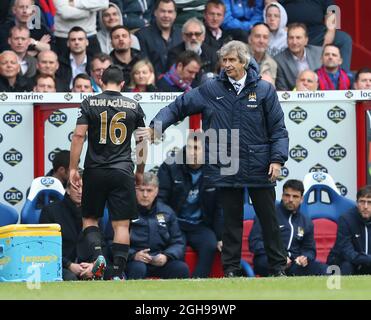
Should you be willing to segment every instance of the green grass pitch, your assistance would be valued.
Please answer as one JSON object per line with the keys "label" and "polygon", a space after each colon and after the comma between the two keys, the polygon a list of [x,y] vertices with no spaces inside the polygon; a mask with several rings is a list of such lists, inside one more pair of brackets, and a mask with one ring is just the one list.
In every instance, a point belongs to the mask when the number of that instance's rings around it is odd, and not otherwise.
{"label": "green grass pitch", "polygon": [[[52,283],[41,283],[41,289],[29,289],[26,283],[0,283],[0,299],[90,299],[158,300],[180,300],[184,299],[191,300],[220,300],[229,299],[233,300],[270,299],[303,299],[307,300],[344,299],[371,299],[371,276],[354,276],[350,277],[341,277],[338,283],[334,278],[324,277],[299,277],[277,278],[246,278],[194,280],[137,280],[119,282],[115,281],[56,282]],[[329,289],[328,285],[335,289]]]}

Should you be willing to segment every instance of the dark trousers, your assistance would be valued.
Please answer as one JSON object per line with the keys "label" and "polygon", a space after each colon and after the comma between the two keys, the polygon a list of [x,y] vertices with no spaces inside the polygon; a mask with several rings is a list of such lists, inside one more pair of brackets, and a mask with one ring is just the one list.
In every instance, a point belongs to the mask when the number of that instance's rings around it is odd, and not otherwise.
{"label": "dark trousers", "polygon": [[190,246],[197,252],[198,257],[196,266],[194,271],[192,275],[193,278],[204,278],[208,277],[211,271],[215,255],[217,248],[217,241],[215,233],[208,227],[204,223],[196,224],[192,224],[181,222],[179,224],[185,238],[185,242]]}
{"label": "dark trousers", "polygon": [[[306,267],[299,266],[293,262],[290,267],[286,270],[286,274],[290,276],[310,276],[314,275],[318,276],[322,275],[326,275],[327,265],[316,261],[309,261]],[[261,255],[254,257],[254,272],[259,275],[265,277],[269,275],[268,266],[267,255]]]}
{"label": "dark trousers", "polygon": [[62,274],[63,281],[78,281],[79,279],[73,272],[66,268],[64,268],[63,267]]}
{"label": "dark trousers", "polygon": [[[275,273],[285,268],[286,264],[286,253],[282,241],[275,210],[275,191],[273,187],[268,188],[247,188],[256,213],[259,219],[262,229],[265,250],[267,254],[270,272]],[[243,220],[243,198],[244,188],[221,188],[221,203],[224,215],[224,223],[222,260],[224,273],[240,271],[241,250],[242,246]]]}
{"label": "dark trousers", "polygon": [[339,264],[341,275],[371,275],[371,266],[355,265],[350,262],[346,261],[343,261],[343,262]]}
{"label": "dark trousers", "polygon": [[188,266],[184,261],[178,260],[171,260],[167,262],[164,266],[160,267],[154,266],[138,261],[133,260],[127,263],[126,271],[126,275],[128,279],[143,279],[147,277],[158,277],[162,279],[187,278],[189,278],[189,270]]}

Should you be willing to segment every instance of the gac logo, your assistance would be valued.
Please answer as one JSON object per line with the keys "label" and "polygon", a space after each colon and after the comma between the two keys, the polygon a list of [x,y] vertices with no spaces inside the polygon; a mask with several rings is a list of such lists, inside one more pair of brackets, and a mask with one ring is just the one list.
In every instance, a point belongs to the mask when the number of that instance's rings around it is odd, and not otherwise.
{"label": "gac logo", "polygon": [[289,116],[290,120],[291,120],[296,123],[299,124],[306,120],[307,118],[307,112],[299,107],[298,105],[297,107],[292,110],[289,112]]}
{"label": "gac logo", "polygon": [[72,142],[72,138],[74,133],[72,130],[68,135],[68,139],[71,143]]}
{"label": "gac logo", "polygon": [[337,106],[334,107],[328,111],[327,115],[330,120],[337,124],[346,118],[346,111]]}
{"label": "gac logo", "polygon": [[54,184],[54,178],[50,177],[45,177],[40,180],[41,184],[47,187],[48,187]]}
{"label": "gac logo", "polygon": [[60,110],[56,110],[50,115],[48,120],[49,120],[50,123],[57,127],[59,127],[65,123],[66,123],[67,119],[67,115],[61,111]]}
{"label": "gac logo", "polygon": [[3,119],[4,123],[8,125],[13,128],[22,122],[22,115],[15,111],[16,110],[12,110],[3,115]]}
{"label": "gac logo", "polygon": [[282,167],[281,170],[281,172],[277,179],[278,181],[282,181],[283,180],[289,176],[289,172],[288,168],[284,167]]}
{"label": "gac logo", "polygon": [[[67,137],[70,142],[72,142],[72,138],[73,138],[74,131],[71,131],[68,135],[68,137]],[[84,142],[87,140],[87,135],[85,135]]]}
{"label": "gac logo", "polygon": [[307,158],[308,154],[308,150],[299,145],[297,145],[289,151],[289,154],[291,158],[297,162],[301,162],[302,161],[306,158]]}
{"label": "gac logo", "polygon": [[322,165],[318,163],[317,164],[310,168],[309,171],[310,173],[317,172],[321,172],[328,173],[328,169]]}
{"label": "gac logo", "polygon": [[346,196],[348,192],[348,191],[347,187],[342,184],[338,182],[337,181],[336,186],[341,194],[342,196]]}
{"label": "gac logo", "polygon": [[60,152],[62,150],[58,148],[57,148],[55,149],[48,154],[48,158],[50,162],[51,160],[51,163],[54,159],[56,154]]}
{"label": "gac logo", "polygon": [[21,153],[15,149],[13,148],[12,148],[3,155],[3,158],[5,162],[12,166],[14,166],[18,164],[22,161],[23,157]]}
{"label": "gac logo", "polygon": [[318,125],[316,126],[310,130],[308,134],[311,139],[318,143],[322,141],[327,138],[327,131]]}
{"label": "gac logo", "polygon": [[339,161],[346,157],[347,153],[346,149],[341,146],[338,144],[336,144],[328,150],[328,156],[334,160],[338,162]]}
{"label": "gac logo", "polygon": [[326,177],[323,172],[315,172],[312,174],[312,178],[319,183],[320,183],[325,180],[326,180]]}
{"label": "gac logo", "polygon": [[21,201],[22,201],[23,197],[23,193],[14,187],[10,188],[12,189],[7,190],[4,194],[4,200],[11,204],[11,205],[15,205]]}

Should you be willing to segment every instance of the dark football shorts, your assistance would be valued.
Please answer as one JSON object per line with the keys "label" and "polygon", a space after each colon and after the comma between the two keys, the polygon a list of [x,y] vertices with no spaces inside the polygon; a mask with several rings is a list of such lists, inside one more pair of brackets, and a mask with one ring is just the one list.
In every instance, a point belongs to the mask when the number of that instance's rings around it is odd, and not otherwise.
{"label": "dark football shorts", "polygon": [[85,218],[102,218],[106,204],[112,221],[136,219],[138,215],[137,206],[134,176],[130,176],[123,171],[118,169],[110,169],[90,168],[84,170],[83,177],[82,210],[82,216]]}

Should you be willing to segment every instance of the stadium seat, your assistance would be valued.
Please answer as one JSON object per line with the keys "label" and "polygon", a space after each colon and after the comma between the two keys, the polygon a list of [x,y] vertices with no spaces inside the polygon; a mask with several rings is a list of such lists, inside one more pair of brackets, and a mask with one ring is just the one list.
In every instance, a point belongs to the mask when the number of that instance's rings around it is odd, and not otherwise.
{"label": "stadium seat", "polygon": [[[191,274],[193,273],[196,266],[197,261],[198,257],[197,253],[191,247],[187,246],[184,259],[188,266]],[[212,268],[210,275],[210,277],[215,278],[220,278],[224,276],[223,267],[222,269],[221,255],[218,251],[215,255],[215,256]]]}
{"label": "stadium seat", "polygon": [[242,239],[241,262],[241,266],[249,278],[250,277],[254,277],[255,275],[252,268],[253,264],[253,254],[249,251],[249,247],[248,238],[252,228],[254,220],[256,214],[250,198],[248,193],[248,189],[245,187],[244,198],[244,210],[243,233]]}
{"label": "stadium seat", "polygon": [[337,230],[337,225],[335,222],[328,219],[313,219],[314,229],[314,238],[316,245],[316,260],[317,260],[323,263],[326,263],[327,258],[330,251],[334,245],[336,240]]}
{"label": "stadium seat", "polygon": [[244,196],[244,220],[254,220],[255,214],[256,216],[255,211],[248,193],[248,189],[246,188],[245,187]]}
{"label": "stadium seat", "polygon": [[336,222],[341,215],[350,209],[357,205],[355,202],[341,195],[336,186],[333,179],[329,174],[321,172],[315,172],[313,173],[308,173],[304,178],[304,199],[300,208],[302,213],[313,219],[317,219],[324,218]]}
{"label": "stadium seat", "polygon": [[47,205],[57,200],[63,199],[65,191],[63,186],[59,179],[52,177],[46,176],[44,177],[38,177],[32,181],[30,189],[29,194],[23,207],[21,213],[21,223],[26,224],[38,224],[41,210],[43,206]]}
{"label": "stadium seat", "polygon": [[243,223],[243,229],[242,244],[241,259],[253,266],[253,253],[249,251],[249,245],[248,238],[252,228],[254,220],[244,220]]}
{"label": "stadium seat", "polygon": [[18,221],[19,216],[17,212],[14,208],[4,204],[0,203],[0,227],[6,226],[7,225],[16,224]]}
{"label": "stadium seat", "polygon": [[314,237],[316,244],[317,260],[326,264],[327,257],[336,240],[337,226],[338,218],[344,213],[355,206],[357,206],[355,202],[342,196],[338,190],[333,179],[329,174],[320,172],[316,172],[312,173],[308,173],[304,178],[304,199],[301,205],[301,212],[311,218],[314,225]]}
{"label": "stadium seat", "polygon": [[[220,252],[217,252],[215,256],[210,275],[211,278],[220,278],[224,277],[224,274],[222,266],[221,256]],[[191,247],[187,246],[185,254],[185,261],[187,264],[189,268],[191,274],[193,273],[196,266],[197,261],[198,257],[197,254]],[[251,266],[246,260],[242,258],[241,261],[241,267],[244,271],[247,277],[254,277],[255,275]]]}
{"label": "stadium seat", "polygon": [[[241,262],[241,266],[245,273],[249,278],[254,276],[251,265],[252,265],[252,255],[248,249],[248,236],[251,230],[254,217],[255,217],[255,212],[248,194],[247,188],[245,188],[244,197],[244,217],[243,236],[242,241]],[[220,278],[224,276],[221,259],[221,254],[217,253],[215,256],[210,277],[215,278]],[[197,254],[192,248],[188,246],[186,250],[185,257],[185,261],[189,267],[191,275],[195,268],[197,261]]]}

